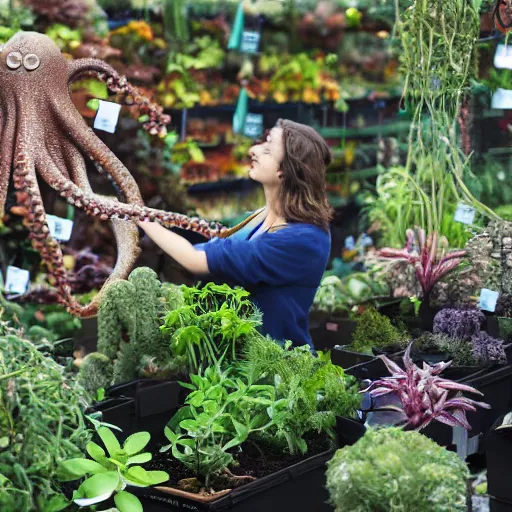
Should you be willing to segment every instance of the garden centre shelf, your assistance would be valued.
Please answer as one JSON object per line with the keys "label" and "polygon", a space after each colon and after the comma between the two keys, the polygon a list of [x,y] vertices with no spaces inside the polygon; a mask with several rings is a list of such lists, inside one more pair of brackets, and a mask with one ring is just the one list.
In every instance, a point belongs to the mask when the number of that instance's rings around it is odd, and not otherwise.
{"label": "garden centre shelf", "polygon": [[387,135],[394,135],[408,132],[410,128],[410,121],[399,121],[391,123],[379,125],[375,125],[362,128],[347,128],[331,127],[321,128],[319,131],[322,137],[330,139],[348,137],[372,137],[380,135],[382,136]]}

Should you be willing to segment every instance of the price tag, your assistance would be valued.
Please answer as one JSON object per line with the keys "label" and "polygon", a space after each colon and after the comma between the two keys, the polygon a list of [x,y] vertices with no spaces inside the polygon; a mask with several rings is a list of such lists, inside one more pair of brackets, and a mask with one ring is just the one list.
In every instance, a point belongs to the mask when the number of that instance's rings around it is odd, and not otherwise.
{"label": "price tag", "polygon": [[338,324],[329,322],[325,324],[326,330],[333,332],[337,332],[338,330]]}
{"label": "price tag", "polygon": [[256,31],[244,31],[242,35],[241,45],[239,50],[244,53],[257,53],[258,51],[261,38],[260,32]]}
{"label": "price tag", "polygon": [[480,309],[490,312],[495,312],[497,301],[499,296],[499,292],[486,289],[482,289],[480,296],[479,305]]}
{"label": "price tag", "polygon": [[51,236],[61,242],[66,242],[70,239],[73,227],[74,224],[72,220],[66,219],[51,215],[47,215],[47,222],[50,232]]}
{"label": "price tag", "polygon": [[20,294],[25,293],[28,287],[30,280],[30,276],[29,271],[12,266],[8,266],[7,269],[5,287],[5,292],[9,293]]}
{"label": "price tag", "polygon": [[512,69],[512,45],[498,44],[496,50],[494,61],[494,66],[499,69]]}
{"label": "price tag", "polygon": [[474,223],[476,212],[474,208],[470,206],[461,203],[457,205],[456,211],[454,216],[454,220],[461,223],[470,225]]}
{"label": "price tag", "polygon": [[248,113],[246,117],[244,128],[244,135],[250,138],[257,138],[261,136],[263,132],[263,114],[254,114]]}
{"label": "price tag", "polygon": [[99,106],[96,117],[94,123],[94,128],[100,130],[105,131],[110,133],[114,133],[116,128],[120,113],[121,105],[111,102],[100,100],[99,102]]}

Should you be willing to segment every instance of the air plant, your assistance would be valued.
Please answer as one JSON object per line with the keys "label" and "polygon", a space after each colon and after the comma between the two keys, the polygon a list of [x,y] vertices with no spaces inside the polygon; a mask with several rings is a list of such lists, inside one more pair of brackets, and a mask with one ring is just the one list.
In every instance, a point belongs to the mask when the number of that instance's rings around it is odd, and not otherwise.
{"label": "air plant", "polygon": [[379,258],[392,261],[403,261],[414,267],[417,279],[423,291],[423,298],[428,301],[431,292],[435,285],[439,281],[456,268],[457,268],[466,254],[466,250],[457,250],[447,252],[448,242],[446,238],[434,232],[426,236],[424,228],[416,228],[416,230],[408,229],[406,232],[407,241],[404,249],[399,249],[387,248],[381,249],[378,253]]}
{"label": "air plant", "polygon": [[488,404],[480,402],[461,396],[449,397],[450,392],[463,392],[474,393],[482,395],[480,391],[470,386],[443,378],[438,375],[450,366],[451,362],[441,362],[431,366],[424,362],[422,370],[414,364],[410,355],[412,342],[407,349],[403,359],[404,365],[404,370],[385,356],[379,356],[392,375],[373,382],[364,392],[370,392],[371,397],[375,398],[394,393],[399,397],[402,407],[398,409],[392,406],[385,407],[385,409],[396,410],[401,413],[403,423],[405,428],[411,430],[421,430],[435,420],[453,427],[460,426],[470,431],[471,427],[466,418],[466,411],[476,411],[476,407],[491,408]]}

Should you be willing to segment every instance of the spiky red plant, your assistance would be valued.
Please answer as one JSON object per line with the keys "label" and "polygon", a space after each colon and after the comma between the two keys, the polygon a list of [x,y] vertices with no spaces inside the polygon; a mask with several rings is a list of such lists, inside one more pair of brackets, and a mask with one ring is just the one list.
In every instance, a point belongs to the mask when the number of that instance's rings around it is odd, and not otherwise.
{"label": "spiky red plant", "polygon": [[460,426],[470,430],[471,428],[466,417],[466,411],[476,411],[476,407],[491,408],[488,404],[480,402],[461,396],[449,396],[454,392],[482,393],[473,387],[442,378],[438,375],[452,363],[450,362],[443,362],[430,366],[424,362],[422,369],[415,365],[410,356],[412,342],[407,349],[404,356],[404,370],[385,356],[380,356],[392,375],[373,382],[364,392],[368,392],[374,398],[393,393],[397,395],[401,403],[401,408],[396,408],[389,406],[383,409],[394,410],[403,414],[403,424],[407,429],[420,430],[435,420],[450,426]]}
{"label": "spiky red plant", "polygon": [[435,284],[458,266],[466,254],[466,250],[447,251],[448,245],[447,239],[435,232],[427,236],[425,234],[425,230],[418,228],[416,230],[408,229],[406,233],[407,237],[407,242],[404,249],[383,248],[378,253],[379,257],[386,260],[404,261],[413,266],[414,266],[417,278],[421,286],[424,297],[428,297]]}

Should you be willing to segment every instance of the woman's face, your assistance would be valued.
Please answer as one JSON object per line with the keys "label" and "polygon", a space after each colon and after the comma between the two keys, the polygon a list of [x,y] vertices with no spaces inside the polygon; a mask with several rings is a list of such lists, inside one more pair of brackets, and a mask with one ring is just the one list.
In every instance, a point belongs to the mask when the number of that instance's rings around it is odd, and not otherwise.
{"label": "woman's face", "polygon": [[274,127],[269,133],[265,141],[252,147],[249,151],[249,155],[251,158],[251,166],[249,170],[249,177],[254,180],[261,183],[265,186],[275,186],[280,184],[280,177],[282,174],[281,165],[284,155],[283,132],[282,128]]}

